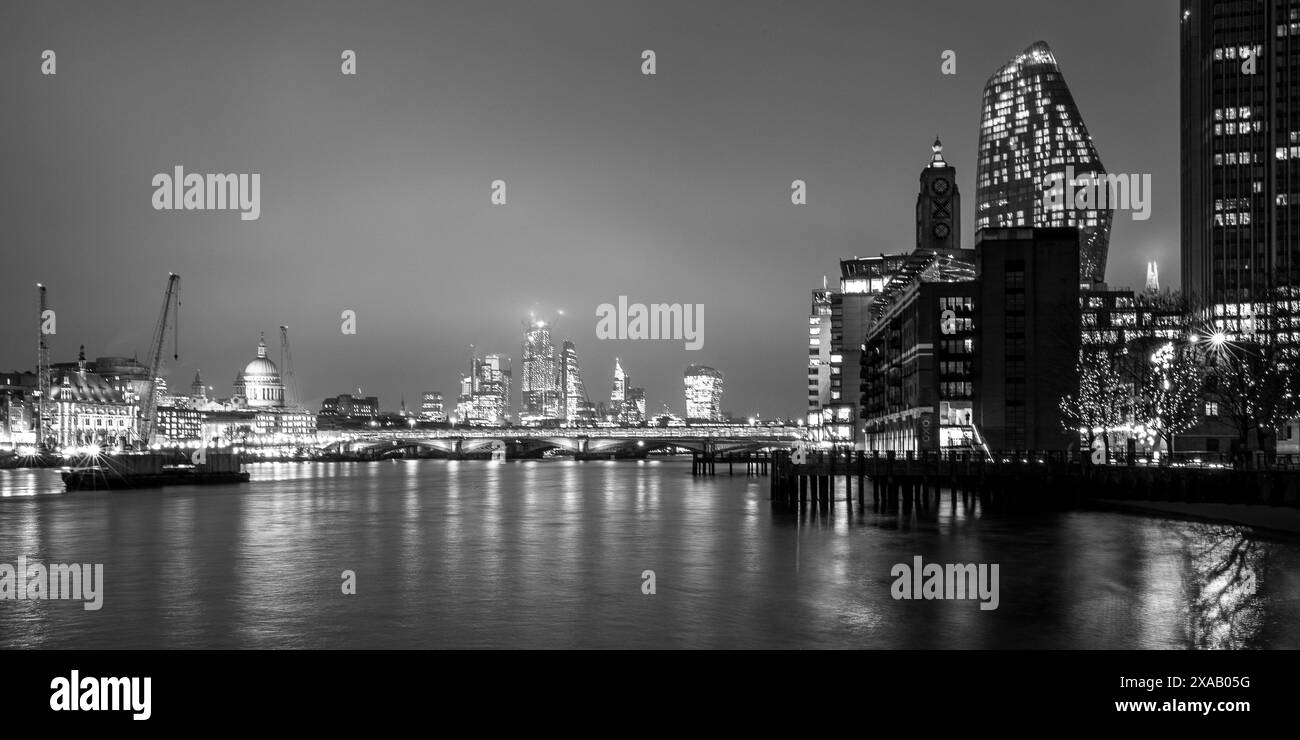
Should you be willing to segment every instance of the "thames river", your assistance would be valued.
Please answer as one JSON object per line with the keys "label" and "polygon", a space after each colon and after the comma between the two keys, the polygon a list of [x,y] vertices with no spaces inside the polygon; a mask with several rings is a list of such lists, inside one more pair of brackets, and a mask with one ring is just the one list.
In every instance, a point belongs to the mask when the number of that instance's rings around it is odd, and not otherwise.
{"label": "thames river", "polygon": [[[249,465],[253,482],[229,486],[64,494],[55,470],[0,470],[0,563],[101,563],[105,574],[102,609],[88,612],[79,601],[0,600],[1,648],[1300,648],[1300,543],[1257,536],[1244,527],[1184,522],[1105,512],[989,513],[950,506],[900,515],[848,509],[842,501],[827,510],[790,511],[772,506],[766,477],[692,478],[688,460],[606,462],[401,460],[372,463],[268,463]],[[972,600],[895,600],[891,568],[918,556],[926,563],[999,564],[999,605],[991,611]],[[355,573],[356,594],[342,594],[343,571]],[[653,571],[655,593],[643,593],[644,571]]]}

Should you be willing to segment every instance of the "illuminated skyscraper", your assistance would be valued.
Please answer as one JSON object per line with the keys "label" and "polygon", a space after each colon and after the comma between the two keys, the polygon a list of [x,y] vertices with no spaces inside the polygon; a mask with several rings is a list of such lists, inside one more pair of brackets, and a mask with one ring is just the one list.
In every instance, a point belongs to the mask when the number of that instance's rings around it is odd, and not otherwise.
{"label": "illuminated skyscraper", "polygon": [[522,377],[521,381],[522,403],[519,420],[524,424],[537,424],[561,421],[563,412],[564,394],[560,381],[560,367],[551,336],[551,329],[545,321],[533,320],[525,323],[525,336],[522,351]]}
{"label": "illuminated skyscraper", "polygon": [[722,422],[721,398],[723,390],[723,374],[713,368],[700,365],[690,365],[684,375],[686,410],[686,420],[697,422]]}
{"label": "illuminated skyscraper", "polygon": [[818,442],[822,421],[823,409],[830,407],[830,393],[832,378],[831,356],[832,352],[832,290],[826,287],[825,277],[822,288],[813,290],[809,322],[807,390],[808,408],[806,420],[810,428],[815,430],[814,437]]}
{"label": "illuminated skyscraper", "polygon": [[461,375],[457,399],[456,412],[457,421],[461,423],[469,423],[474,414],[473,401],[473,393],[474,379],[472,375]]}
{"label": "illuminated skyscraper", "polygon": [[[1270,0],[1266,2],[1225,2],[1221,0],[1182,0],[1180,19],[1181,69],[1181,275],[1183,292],[1214,312],[1215,326],[1231,335],[1248,330],[1251,318],[1276,292],[1284,294],[1300,287],[1300,86],[1300,0]],[[1294,333],[1286,340],[1300,340]]]}
{"label": "illuminated skyscraper", "polygon": [[560,371],[561,387],[564,391],[563,420],[570,424],[593,424],[596,419],[595,408],[588,398],[582,378],[574,342],[566,340],[562,346]]}
{"label": "illuminated skyscraper", "polygon": [[503,358],[507,364],[509,359],[497,354],[490,354],[480,358],[473,358],[473,371],[470,377],[470,395],[469,418],[462,420],[472,424],[491,426],[500,426],[508,423],[511,373],[508,367],[503,367]]}
{"label": "illuminated skyscraper", "polygon": [[991,76],[984,89],[978,154],[976,220],[976,230],[986,228],[1078,226],[1082,231],[1080,262],[1081,281],[1104,282],[1112,217],[1112,208],[1077,209],[1067,200],[1064,207],[1051,207],[1044,196],[1054,179],[1058,183],[1066,177],[1067,168],[1072,168],[1075,178],[1104,176],[1105,171],[1051,49],[1042,40],[1025,49]]}

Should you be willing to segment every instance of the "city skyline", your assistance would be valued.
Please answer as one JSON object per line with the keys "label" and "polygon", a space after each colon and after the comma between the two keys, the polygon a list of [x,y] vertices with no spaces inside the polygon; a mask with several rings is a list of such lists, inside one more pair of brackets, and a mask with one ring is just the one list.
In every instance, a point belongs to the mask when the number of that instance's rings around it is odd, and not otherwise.
{"label": "city skyline", "polygon": [[[326,32],[301,43],[283,41],[298,13],[269,11],[255,30],[214,15],[182,37],[172,15],[159,12],[161,45],[144,41],[121,15],[91,6],[76,25],[39,6],[12,10],[0,71],[13,100],[5,200],[12,216],[0,221],[0,236],[10,260],[0,294],[0,367],[17,370],[32,366],[30,285],[46,282],[60,319],[52,356],[67,362],[83,342],[96,355],[144,356],[166,272],[184,274],[180,363],[171,363],[169,382],[183,388],[197,368],[225,383],[224,360],[261,332],[292,326],[303,401],[308,407],[359,385],[390,403],[437,388],[449,399],[468,344],[514,354],[516,318],[532,308],[565,308],[559,331],[579,344],[591,388],[604,387],[615,356],[632,367],[653,408],[680,401],[680,370],[696,362],[727,371],[729,409],[799,419],[806,368],[799,358],[807,291],[840,258],[898,252],[911,243],[910,199],[902,187],[937,133],[966,193],[973,193],[981,86],[1008,57],[1039,38],[1051,43],[1108,168],[1156,174],[1155,213],[1147,223],[1116,219],[1109,280],[1134,285],[1154,258],[1176,276],[1177,138],[1158,134],[1175,128],[1176,106],[1151,103],[1176,93],[1176,35],[1168,9],[1102,7],[1085,14],[1022,10],[1043,5],[1005,2],[976,9],[959,5],[923,11],[820,6],[817,13],[771,4],[749,5],[743,13],[671,3],[648,15],[627,4],[577,4],[545,9],[521,6],[502,18],[477,8],[405,9],[387,19],[359,16],[342,5],[314,4],[311,14]],[[708,340],[698,352],[678,344],[594,339],[595,308],[618,298],[707,304]],[[150,178],[177,165],[189,171],[261,172],[261,217],[154,211]],[[42,80],[27,69],[46,47],[60,51],[58,76]],[[1151,55],[1118,59],[1093,41],[1104,33]],[[342,48],[357,49],[359,74],[348,80],[338,74]],[[489,184],[499,177],[509,184],[509,204],[491,211]],[[808,205],[791,206],[788,187],[796,177],[808,183]],[[1142,120],[1137,135],[1129,110],[1140,103],[1167,113]],[[453,29],[472,23],[490,43],[468,45]],[[640,76],[640,51],[658,52],[658,75]],[[357,335],[338,332],[343,310],[357,312]],[[957,75],[940,74],[941,53],[956,51]],[[420,46],[401,36],[397,27],[427,29]],[[239,55],[225,54],[224,38],[244,39]],[[790,54],[816,37],[817,56]],[[960,223],[975,224],[969,197]]]}
{"label": "city skyline", "polygon": [[[368,674],[414,650],[864,650],[914,666],[904,677],[996,659],[1065,666],[1058,681],[980,683],[973,704],[1129,724],[1140,718],[1257,725],[1288,707],[1280,666],[1261,652],[1300,649],[1300,157],[1300,0],[1182,0],[1140,4],[1041,0],[962,2],[519,0],[69,2],[0,5],[0,246],[0,649],[20,660],[9,704],[76,717],[190,723],[210,709],[233,718],[231,675],[294,724],[341,712],[275,690],[306,660],[313,685]],[[428,716],[414,688],[360,706]]]}
{"label": "city skyline", "polygon": [[[202,379],[202,369],[196,367],[191,383],[169,382],[168,377],[179,378],[164,362],[157,393],[162,405],[175,398],[202,398],[207,401],[228,403],[241,398],[247,408],[294,408],[320,412],[341,394],[331,394],[314,403],[290,401],[287,386],[290,370],[272,358],[263,332],[251,361],[235,372],[234,379],[229,385],[210,384]],[[495,425],[518,423],[523,391],[515,392],[511,384],[512,355],[496,352],[478,355],[471,344],[471,374],[459,374],[460,395],[450,394],[459,400],[447,420]],[[610,375],[613,392],[608,408],[585,391],[577,361],[575,342],[565,339],[561,351],[552,358],[556,375],[556,388],[565,392],[556,399],[556,415],[548,420],[580,425],[619,419],[621,410],[614,401],[635,391],[642,408],[645,403],[644,390],[625,385],[629,377],[616,357]],[[383,398],[363,392],[365,385],[357,385],[355,395],[379,398],[381,405],[376,411],[382,414],[406,412],[412,417],[419,417],[433,394],[441,399],[449,395],[440,390],[424,389],[413,394],[422,401],[418,407],[407,407],[403,392],[396,405],[382,406]],[[148,373],[145,364],[136,357],[96,355],[90,365],[112,361],[138,375]],[[85,344],[78,346],[78,359],[67,361],[54,357],[52,368],[67,372],[87,363]],[[684,411],[690,401],[681,397],[662,401],[664,409],[675,410],[679,404]],[[645,416],[645,409],[640,408],[642,422],[653,420]],[[605,416],[596,415],[597,408],[609,410]],[[33,370],[15,370],[19,374],[34,374]],[[104,374],[96,366],[91,372]],[[730,408],[719,408],[723,412],[731,413]],[[428,385],[441,385],[440,380]]]}

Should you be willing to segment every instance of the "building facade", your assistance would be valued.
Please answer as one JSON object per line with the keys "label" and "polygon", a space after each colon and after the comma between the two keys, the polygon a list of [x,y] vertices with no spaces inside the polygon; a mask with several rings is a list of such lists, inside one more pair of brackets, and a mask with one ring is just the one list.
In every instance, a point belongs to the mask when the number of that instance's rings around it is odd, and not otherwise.
{"label": "building facade", "polygon": [[[920,173],[915,212],[915,242],[912,252],[842,260],[839,290],[814,290],[809,320],[808,383],[808,422],[810,439],[824,446],[869,449],[865,420],[868,414],[863,406],[863,382],[868,374],[867,366],[879,362],[879,357],[869,357],[866,339],[882,316],[881,299],[888,295],[894,298],[916,279],[920,259],[933,270],[944,270],[954,264],[966,264],[968,250],[961,249],[960,220],[961,199],[954,168],[944,160],[942,142],[935,140],[929,161]],[[877,444],[883,432],[875,430]]]}
{"label": "building facade", "polygon": [[686,416],[686,422],[722,422],[724,419],[721,407],[721,399],[723,391],[723,374],[712,367],[700,365],[690,365],[684,373]]}
{"label": "building facade", "polygon": [[623,426],[641,426],[647,423],[646,408],[646,396],[645,389],[641,387],[630,387],[626,389],[625,399],[620,408],[618,423]]}
{"label": "building facade", "polygon": [[472,373],[468,378],[468,401],[460,421],[469,424],[483,426],[504,426],[508,424],[510,411],[511,372],[508,366],[509,359],[500,354],[490,354],[480,358],[472,358]]}
{"label": "building facade", "polygon": [[564,396],[562,411],[563,421],[569,425],[593,425],[596,420],[596,410],[594,404],[588,398],[582,376],[574,343],[567,340],[563,343],[560,361],[560,386],[563,390]]}
{"label": "building facade", "polygon": [[[832,364],[832,356],[835,351],[832,316],[837,292],[826,287],[824,279],[823,287],[812,291],[808,335],[807,401],[808,407],[805,420],[809,430],[810,440],[819,443],[825,440],[852,440],[855,420],[851,417],[841,420],[837,426],[834,415],[837,405],[846,415],[852,412],[852,406],[831,402],[840,401],[840,397],[832,398],[832,381],[837,380],[842,368],[839,363]],[[837,388],[841,397],[843,388]]]}
{"label": "building facade", "polygon": [[910,281],[897,280],[877,303],[879,311],[867,334],[861,374],[863,434],[865,449],[902,451],[977,450],[980,440],[973,424],[975,295],[977,288],[972,264],[931,250],[919,250],[912,255],[902,273],[915,275]]}
{"label": "building facade", "polygon": [[78,363],[73,367],[63,364],[54,366],[49,401],[45,405],[50,417],[45,423],[46,444],[56,449],[95,446],[106,449],[135,445],[138,440],[139,401],[129,381],[111,382],[89,369],[82,346]]}
{"label": "building facade", "polygon": [[1062,182],[1071,170],[1076,180],[1082,176],[1105,176],[1104,167],[1051,49],[1041,40],[1022,51],[991,76],[984,87],[978,151],[976,229],[1023,227],[1078,227],[1083,235],[1080,246],[1081,276],[1085,282],[1104,282],[1113,212],[1111,208],[1075,208],[1072,202],[1061,208],[1051,208],[1044,197],[1052,182]]}
{"label": "building facade", "polygon": [[363,397],[343,394],[336,397],[323,399],[320,416],[338,419],[354,419],[368,420],[377,418],[380,414],[378,398],[373,396]]}
{"label": "building facade", "polygon": [[551,328],[545,321],[533,320],[525,323],[525,334],[522,349],[521,407],[520,422],[526,426],[561,422],[564,394],[560,381],[560,364],[551,336]]}
{"label": "building facade", "polygon": [[[1215,327],[1234,340],[1246,333],[1257,333],[1292,346],[1300,341],[1300,169],[1300,0],[1271,0],[1267,2],[1228,2],[1221,0],[1182,0],[1180,29],[1181,75],[1181,203],[1182,283],[1193,307],[1212,316]],[[1295,356],[1295,347],[1287,347],[1283,353]]]}
{"label": "building facade", "polygon": [[28,372],[0,373],[0,448],[13,449],[19,446],[31,446],[36,444],[35,394],[38,386],[36,373]]}
{"label": "building facade", "polygon": [[[1141,294],[1127,288],[1099,284],[1080,292],[1081,348],[1088,362],[1102,363],[1130,351],[1134,346],[1146,348],[1163,343],[1182,344],[1203,331],[1190,321],[1186,299],[1180,294],[1146,289]],[[1174,436],[1174,450],[1181,454],[1203,452],[1212,455],[1230,450],[1236,433],[1221,415],[1217,404],[1207,399],[1202,406],[1203,414],[1195,427]],[[1101,432],[1110,435],[1110,449],[1117,450],[1126,446],[1128,440],[1136,438],[1133,429],[1151,420],[1137,417],[1130,408],[1115,427]],[[1135,441],[1135,451],[1148,454],[1159,448],[1159,440],[1153,445]],[[1279,437],[1279,452],[1284,451]],[[1081,439],[1088,436],[1081,431]]]}
{"label": "building facade", "polygon": [[444,410],[443,396],[441,392],[426,391],[422,394],[420,420],[426,422],[439,423],[447,421],[447,416]]}
{"label": "building facade", "polygon": [[1085,236],[1076,228],[1042,229],[988,229],[977,234],[976,255],[978,278],[974,340],[975,347],[974,422],[987,447],[993,450],[1069,450],[1078,448],[1078,432],[1068,428],[1060,405],[1063,398],[1079,390],[1080,308],[1080,282],[1079,243]]}
{"label": "building facade", "polygon": [[266,408],[285,408],[285,387],[278,368],[267,356],[267,347],[263,335],[259,341],[255,357],[236,377],[234,384],[234,398],[237,404],[241,404],[253,409]]}

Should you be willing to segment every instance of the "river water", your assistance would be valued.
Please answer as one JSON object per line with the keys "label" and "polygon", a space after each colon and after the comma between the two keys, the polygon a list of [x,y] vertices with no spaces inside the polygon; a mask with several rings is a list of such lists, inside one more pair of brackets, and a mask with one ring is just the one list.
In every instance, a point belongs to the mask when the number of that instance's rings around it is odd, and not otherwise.
{"label": "river water", "polygon": [[[56,471],[0,470],[0,562],[102,563],[105,575],[102,609],[88,612],[79,601],[0,600],[0,648],[1300,648],[1300,543],[1262,538],[1243,527],[1174,521],[1108,512],[987,513],[945,503],[935,511],[881,514],[844,505],[794,512],[771,504],[767,477],[692,478],[688,462],[671,460],[602,462],[401,460],[370,463],[249,465],[252,483],[224,486],[63,495]],[[895,600],[891,568],[918,556],[926,563],[999,564],[999,607],[982,611],[977,600]],[[343,571],[355,573],[356,594],[342,594]],[[646,570],[653,571],[655,593],[642,593]]]}

